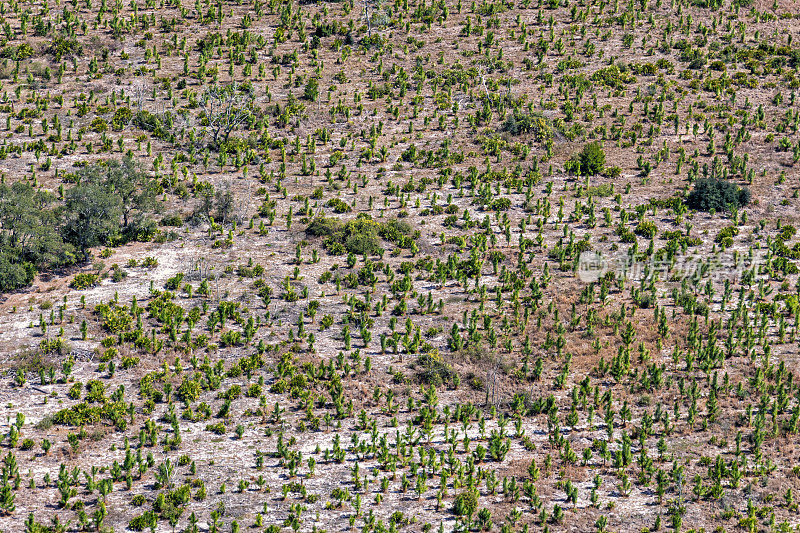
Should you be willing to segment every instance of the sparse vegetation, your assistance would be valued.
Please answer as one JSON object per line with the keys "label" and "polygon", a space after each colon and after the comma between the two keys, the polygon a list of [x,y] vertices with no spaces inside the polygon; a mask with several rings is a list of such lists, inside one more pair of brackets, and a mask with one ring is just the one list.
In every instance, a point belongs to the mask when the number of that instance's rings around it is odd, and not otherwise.
{"label": "sparse vegetation", "polygon": [[800,471],[792,446],[800,429],[797,355],[800,273],[796,210],[800,197],[796,15],[788,4],[665,0],[622,3],[591,0],[282,2],[277,0],[82,2],[3,4],[0,52],[0,361],[6,415],[0,448],[0,531],[100,531],[363,531],[790,531],[797,523]]}

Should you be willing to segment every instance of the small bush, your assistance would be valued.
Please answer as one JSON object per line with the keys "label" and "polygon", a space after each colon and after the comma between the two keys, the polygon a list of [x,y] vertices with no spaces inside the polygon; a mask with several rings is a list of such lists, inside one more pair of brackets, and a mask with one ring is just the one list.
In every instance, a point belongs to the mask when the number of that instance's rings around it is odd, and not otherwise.
{"label": "small bush", "polygon": [[532,133],[537,141],[543,142],[553,137],[553,131],[547,119],[539,115],[530,115],[516,111],[507,115],[501,129],[513,135],[518,135]]}
{"label": "small bush", "polygon": [[181,216],[176,214],[168,215],[163,218],[160,223],[162,226],[179,227],[183,227],[183,220]]}
{"label": "small bush", "polygon": [[133,322],[133,316],[131,315],[127,306],[122,306],[102,304],[98,304],[95,308],[95,313],[101,316],[103,320],[103,328],[110,333],[115,334],[129,330]]}
{"label": "small bush", "polygon": [[638,224],[635,230],[634,230],[636,234],[644,237],[650,239],[654,237],[657,233],[657,229],[655,223],[651,221],[643,221]]}
{"label": "small bush", "polygon": [[215,424],[210,424],[206,426],[206,430],[218,435],[223,435],[226,430],[224,423],[220,422]]}
{"label": "small bush", "polygon": [[340,199],[336,198],[331,198],[325,205],[333,208],[334,212],[339,214],[346,213],[352,211],[352,208],[345,202]]}
{"label": "small bush", "polygon": [[584,175],[594,176],[602,173],[605,167],[605,153],[598,142],[593,142],[584,146],[583,150],[577,155],[578,168],[579,174]]}
{"label": "small bush", "polygon": [[177,398],[187,403],[196,401],[199,397],[201,391],[201,387],[199,382],[185,378],[184,379],[176,393]]}
{"label": "small bush", "polygon": [[54,58],[56,62],[60,62],[63,57],[67,56],[80,56],[83,52],[83,46],[75,39],[71,39],[61,36],[56,36],[52,41],[48,51]]}
{"label": "small bush", "polygon": [[453,512],[458,516],[470,516],[474,514],[477,509],[478,503],[478,496],[476,491],[472,490],[468,490],[456,496],[453,506]]}
{"label": "small bush", "polygon": [[91,406],[85,402],[76,405],[69,409],[65,409],[58,411],[55,415],[53,420],[56,424],[72,426],[82,426],[94,424],[104,420],[106,420],[114,424],[118,430],[124,431],[127,427],[128,419],[128,406],[122,401],[116,402],[107,402],[99,406]]}
{"label": "small bush", "polygon": [[96,117],[91,124],[91,129],[96,133],[102,133],[108,131],[108,123],[104,119],[100,117]]}
{"label": "small bush", "polygon": [[81,273],[76,275],[70,283],[69,287],[78,290],[84,290],[93,287],[97,285],[99,281],[99,276],[95,274],[89,273]]}
{"label": "small bush", "polygon": [[436,350],[432,352],[423,354],[417,358],[415,365],[418,369],[417,377],[423,383],[435,386],[439,386],[446,382],[451,381],[455,373],[450,366],[444,361]]}

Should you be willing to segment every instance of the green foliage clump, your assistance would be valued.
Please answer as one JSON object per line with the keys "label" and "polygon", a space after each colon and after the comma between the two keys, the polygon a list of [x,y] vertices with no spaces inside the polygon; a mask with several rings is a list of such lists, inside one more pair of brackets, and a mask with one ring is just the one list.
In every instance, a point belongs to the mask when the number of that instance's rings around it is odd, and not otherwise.
{"label": "green foliage clump", "polygon": [[650,239],[654,237],[657,232],[657,228],[654,222],[648,220],[644,220],[638,224],[635,230],[634,230],[636,234],[644,237]]}
{"label": "green foliage clump", "polygon": [[90,380],[86,385],[86,392],[85,401],[92,403],[102,403],[106,401],[105,392],[105,385],[101,381],[94,379],[96,380]]}
{"label": "green foliage clump", "polygon": [[508,114],[500,129],[513,135],[532,134],[537,142],[544,142],[553,138],[553,130],[548,120],[542,116],[537,114],[528,114],[515,110],[515,112]]}
{"label": "green foliage clump", "polygon": [[145,110],[142,110],[137,112],[132,121],[133,125],[145,131],[151,132],[153,136],[158,139],[170,142],[174,142],[174,136],[170,131],[169,126],[171,122],[171,117],[168,113],[163,116],[156,115]]}
{"label": "green foliage clump", "polygon": [[130,520],[127,528],[133,531],[144,531],[147,529],[155,529],[158,521],[158,515],[153,511],[148,511]]}
{"label": "green foliage clump", "polygon": [[55,36],[47,50],[48,53],[53,56],[56,62],[60,62],[63,57],[76,56],[82,55],[83,51],[82,45],[75,39],[62,36]]}
{"label": "green foliage clump", "polygon": [[225,434],[226,429],[223,422],[212,424],[208,424],[205,429],[215,434],[220,435]]}
{"label": "green foliage clump", "polygon": [[107,121],[100,117],[96,117],[92,122],[90,126],[92,131],[96,133],[102,133],[108,131],[108,125]]}
{"label": "green foliage clump", "polygon": [[196,401],[199,397],[201,390],[200,382],[186,378],[184,378],[181,384],[176,391],[176,395],[179,400],[189,403]]}
{"label": "green foliage clump", "polygon": [[90,405],[86,402],[82,402],[68,409],[63,409],[55,413],[54,419],[54,423],[62,425],[73,426],[83,426],[95,424],[103,421],[107,421],[113,424],[118,430],[122,431],[127,428],[128,420],[128,405],[123,401],[106,401],[100,405]]}
{"label": "green foliage clump", "polygon": [[306,233],[312,236],[324,237],[323,245],[328,252],[335,255],[340,255],[347,252],[359,255],[372,255],[381,253],[380,238],[384,238],[402,248],[410,248],[413,241],[411,226],[405,222],[394,220],[382,223],[373,220],[367,215],[360,214],[354,219],[344,223],[332,218],[322,217],[315,218],[307,228]]}
{"label": "green foliage clump", "polygon": [[99,281],[99,277],[97,274],[89,273],[78,273],[69,284],[70,288],[78,290],[84,290],[93,287],[97,285]]}
{"label": "green foliage clump", "polygon": [[81,383],[74,383],[67,392],[67,396],[69,399],[76,400],[80,398],[82,387]]}
{"label": "green foliage clump", "polygon": [[20,61],[28,58],[34,55],[34,51],[30,44],[26,43],[23,43],[18,46],[9,45],[4,47],[0,53],[0,57],[5,58],[12,59],[16,61]]}
{"label": "green foliage clump", "polygon": [[733,237],[739,234],[739,227],[732,225],[724,228],[718,233],[714,240],[715,242],[720,244],[724,249],[733,245]]}
{"label": "green foliage clump", "polygon": [[453,506],[453,512],[458,516],[471,516],[476,512],[478,505],[478,493],[474,490],[468,490],[456,496]]}
{"label": "green foliage clump", "polygon": [[591,76],[591,80],[598,83],[614,89],[622,89],[625,85],[636,82],[636,78],[628,72],[622,70],[616,65],[611,65],[611,66],[599,69]]}
{"label": "green foliage clump", "polygon": [[115,112],[112,118],[111,124],[113,129],[116,131],[122,130],[132,119],[133,115],[130,109],[126,107],[119,107]]}
{"label": "green foliage clump", "polygon": [[415,363],[417,370],[417,378],[423,383],[428,385],[439,386],[452,380],[455,375],[455,373],[451,366],[443,360],[437,349],[433,351],[419,355]]}
{"label": "green foliage clump", "polygon": [[48,355],[56,353],[60,355],[68,355],[71,351],[71,347],[67,341],[62,337],[58,337],[56,338],[43,340],[39,346],[39,351],[41,354]]}
{"label": "green foliage clump", "polygon": [[101,316],[103,328],[110,333],[115,334],[129,330],[132,324],[133,318],[127,306],[119,306],[115,304],[98,304],[95,308],[95,313]]}
{"label": "green foliage clump", "polygon": [[7,292],[19,289],[31,284],[36,274],[36,268],[31,262],[18,262],[11,256],[0,254],[0,292]]}
{"label": "green foliage clump", "polygon": [[338,198],[331,198],[325,205],[329,207],[333,208],[334,212],[339,214],[351,212],[352,208],[345,202]]}
{"label": "green foliage clump", "polygon": [[308,100],[313,102],[317,100],[319,95],[319,83],[317,79],[311,78],[307,83],[304,89],[304,98]]}
{"label": "green foliage clump", "polygon": [[38,270],[70,265],[76,261],[73,246],[62,238],[58,210],[51,205],[56,201],[54,195],[25,182],[16,182],[10,185],[0,182],[0,292],[12,291],[29,285],[33,280]]}
{"label": "green foliage clump", "polygon": [[603,173],[605,166],[606,155],[599,142],[593,142],[585,145],[583,149],[569,160],[565,162],[565,168],[568,172],[585,176],[594,176]]}
{"label": "green foliage clump", "polygon": [[704,178],[696,181],[693,189],[687,197],[687,206],[698,211],[722,210],[726,210],[730,207],[740,208],[750,203],[751,193],[748,187],[740,187],[731,182],[724,180],[709,178]]}

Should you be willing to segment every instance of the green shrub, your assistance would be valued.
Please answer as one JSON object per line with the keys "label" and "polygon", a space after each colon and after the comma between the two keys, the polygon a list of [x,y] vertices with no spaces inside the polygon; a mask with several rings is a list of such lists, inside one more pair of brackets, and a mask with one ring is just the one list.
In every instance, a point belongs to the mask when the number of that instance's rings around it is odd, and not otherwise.
{"label": "green shrub", "polygon": [[171,291],[175,291],[179,288],[184,277],[184,273],[178,273],[173,277],[168,279],[164,285],[165,289]]}
{"label": "green shrub", "polygon": [[334,212],[339,214],[346,213],[352,211],[352,208],[345,202],[340,199],[336,198],[331,198],[325,205],[333,208]]}
{"label": "green shrub", "polygon": [[92,403],[100,403],[105,402],[105,385],[98,380],[90,380],[86,385],[87,392],[85,397],[85,401]]}
{"label": "green shrub", "polygon": [[345,248],[348,252],[359,255],[373,255],[378,253],[381,249],[377,236],[369,232],[365,233],[359,233],[351,234],[344,243]]}
{"label": "green shrub", "polygon": [[39,348],[39,353],[47,355],[57,353],[60,355],[68,355],[71,351],[71,347],[67,341],[61,337],[41,341]]}
{"label": "green shrub", "polygon": [[477,509],[478,503],[478,493],[474,490],[468,490],[456,496],[453,506],[453,512],[458,516],[470,516],[474,514]]}
{"label": "green shrub", "polygon": [[118,430],[123,430],[127,428],[128,414],[128,405],[123,401],[107,402],[102,405],[97,405],[91,406],[85,402],[80,403],[68,409],[64,409],[57,412],[54,417],[54,423],[62,425],[75,426],[84,426],[94,424],[105,420],[114,424]]}
{"label": "green shrub", "polygon": [[731,225],[724,228],[718,233],[714,240],[715,242],[720,244],[724,249],[733,245],[733,237],[739,234],[739,227]]}
{"label": "green shrub", "polygon": [[78,273],[73,279],[70,283],[69,286],[74,289],[79,290],[84,290],[93,287],[97,285],[99,281],[99,276],[95,274],[91,273]]}
{"label": "green shrub", "polygon": [[115,112],[112,118],[112,128],[117,131],[122,130],[124,126],[128,124],[131,120],[133,115],[130,109],[126,107],[119,107]]}
{"label": "green shrub", "polygon": [[511,200],[508,198],[499,198],[492,201],[489,205],[489,210],[494,211],[505,211],[509,209],[511,205]]}
{"label": "green shrub", "polygon": [[450,365],[443,361],[437,350],[431,352],[422,354],[417,359],[415,363],[417,370],[417,376],[420,381],[428,385],[439,386],[447,382],[451,381],[455,374]]}
{"label": "green shrub", "polygon": [[687,197],[687,206],[698,211],[709,211],[712,209],[719,211],[726,210],[730,207],[742,207],[748,204],[751,198],[751,191],[746,187],[739,187],[730,181],[708,178],[704,178],[696,181],[693,189]]}
{"label": "green shrub", "polygon": [[6,46],[0,53],[0,57],[12,59],[16,61],[20,61],[28,58],[34,55],[34,51],[30,44],[26,43],[23,43],[18,46]]}
{"label": "green shrub", "polygon": [[141,129],[152,133],[154,137],[171,143],[174,137],[169,131],[170,117],[168,113],[163,117],[155,115],[145,110],[142,110],[137,112],[132,121],[133,125]]}
{"label": "green shrub", "polygon": [[328,252],[334,255],[339,255],[348,252],[360,255],[379,253],[381,249],[378,235],[379,224],[368,218],[360,215],[355,219],[343,224],[337,220],[324,217],[318,217],[306,228],[306,233],[313,236],[324,236],[323,245]]}
{"label": "green shrub", "polygon": [[655,223],[651,221],[643,221],[638,224],[635,230],[634,230],[636,234],[644,237],[650,239],[654,237],[657,233],[657,229]]}
{"label": "green shrub", "polygon": [[636,82],[636,78],[632,75],[623,71],[616,65],[611,65],[611,66],[599,69],[591,77],[592,81],[615,89],[622,89],[627,84]]}
{"label": "green shrub", "polygon": [[577,159],[579,163],[579,174],[593,176],[602,173],[605,167],[605,153],[599,142],[593,142],[584,146],[583,150],[578,154]]}
{"label": "green shrub", "polygon": [[108,131],[108,123],[104,119],[100,117],[96,117],[91,124],[91,130],[96,133],[102,133]]}
{"label": "green shrub", "polygon": [[36,274],[36,268],[32,263],[15,261],[3,254],[0,254],[0,292],[6,292],[16,290],[27,286],[31,284]]}
{"label": "green shrub", "polygon": [[183,227],[183,220],[181,216],[177,214],[168,215],[163,218],[160,223],[162,226],[179,227]]}
{"label": "green shrub", "polygon": [[83,52],[83,46],[75,39],[70,39],[63,36],[56,36],[52,41],[48,51],[54,58],[56,62],[60,62],[64,56],[80,56]]}
{"label": "green shrub", "polygon": [[506,118],[502,125],[501,130],[509,133],[513,135],[518,135],[532,133],[537,141],[543,142],[553,137],[553,131],[547,119],[539,115],[533,115],[515,111],[516,112],[507,114]]}
{"label": "green shrub", "polygon": [[153,511],[148,511],[143,514],[132,519],[128,525],[128,529],[135,531],[144,531],[147,529],[155,529],[158,522],[158,515]]}
{"label": "green shrub", "polygon": [[201,390],[200,384],[196,381],[184,377],[183,381],[176,392],[176,397],[180,400],[188,403],[196,401],[199,397]]}
{"label": "green shrub", "polygon": [[68,398],[75,400],[79,399],[81,394],[82,387],[81,383],[78,382],[73,384],[70,388],[67,393]]}
{"label": "green shrub", "polygon": [[113,304],[109,305],[105,304],[98,304],[95,308],[95,313],[101,316],[103,320],[103,328],[110,333],[115,334],[129,330],[133,322],[133,318],[127,306],[120,306]]}
{"label": "green shrub", "polygon": [[224,423],[220,422],[215,424],[208,424],[205,429],[215,434],[219,435],[223,435],[226,430]]}
{"label": "green shrub", "polygon": [[304,90],[304,98],[312,102],[316,101],[319,95],[319,83],[317,79],[311,78],[307,83]]}

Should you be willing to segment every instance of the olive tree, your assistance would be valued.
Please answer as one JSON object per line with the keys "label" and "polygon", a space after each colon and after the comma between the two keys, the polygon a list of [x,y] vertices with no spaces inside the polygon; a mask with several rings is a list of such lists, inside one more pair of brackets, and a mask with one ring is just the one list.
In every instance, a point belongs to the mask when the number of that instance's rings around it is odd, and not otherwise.
{"label": "olive tree", "polygon": [[254,92],[251,86],[239,84],[235,82],[224,86],[216,85],[207,89],[202,98],[201,102],[206,120],[212,136],[212,147],[217,148],[222,143],[227,141],[232,131],[245,122],[249,118],[254,98]]}

